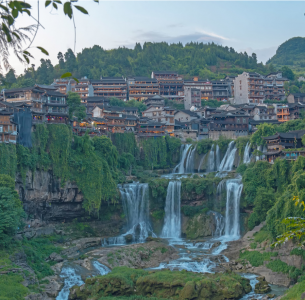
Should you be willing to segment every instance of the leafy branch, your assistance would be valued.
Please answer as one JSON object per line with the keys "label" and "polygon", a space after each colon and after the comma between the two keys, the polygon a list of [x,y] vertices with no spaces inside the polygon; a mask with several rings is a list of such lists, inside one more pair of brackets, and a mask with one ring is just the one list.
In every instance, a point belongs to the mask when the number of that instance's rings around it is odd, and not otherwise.
{"label": "leafy branch", "polygon": [[[28,51],[35,39],[39,28],[41,26],[39,19],[39,0],[38,1],[38,17],[36,20],[32,15],[33,8],[28,2],[24,1],[9,0],[11,1],[0,0],[0,51],[2,58],[2,63],[0,63],[0,72],[2,69],[2,64],[6,70],[11,67],[8,59],[11,52],[13,52],[20,62],[29,64],[33,55]],[[71,20],[73,18],[75,33],[76,37],[76,29],[74,19],[74,8],[84,14],[88,14],[87,10],[81,6],[74,4],[79,0],[72,0],[64,2],[57,0],[45,0],[45,7],[52,5],[54,9],[58,9],[60,5],[62,5],[64,14],[68,16]],[[20,15],[26,15],[35,20],[35,24],[25,27],[18,27],[18,19]],[[45,55],[49,55],[48,51],[44,48],[40,46],[35,47]],[[98,4],[99,0],[92,0]]]}

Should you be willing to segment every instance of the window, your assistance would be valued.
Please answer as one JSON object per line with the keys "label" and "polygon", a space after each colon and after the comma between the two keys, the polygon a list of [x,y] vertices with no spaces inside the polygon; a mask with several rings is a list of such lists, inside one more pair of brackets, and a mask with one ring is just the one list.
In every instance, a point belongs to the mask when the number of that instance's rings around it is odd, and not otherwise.
{"label": "window", "polygon": [[240,119],[238,117],[237,119],[237,123],[240,123]]}

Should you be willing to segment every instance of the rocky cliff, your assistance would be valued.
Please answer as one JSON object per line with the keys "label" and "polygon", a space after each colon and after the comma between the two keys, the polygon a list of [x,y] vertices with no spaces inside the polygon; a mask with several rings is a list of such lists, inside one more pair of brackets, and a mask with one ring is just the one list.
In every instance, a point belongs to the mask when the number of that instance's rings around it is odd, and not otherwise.
{"label": "rocky cliff", "polygon": [[62,221],[83,216],[86,214],[82,206],[83,196],[76,185],[70,182],[65,183],[63,187],[62,187],[59,179],[55,177],[52,171],[44,171],[36,170],[34,173],[30,171],[27,172],[24,182],[20,174],[17,175],[16,182],[16,189],[19,193],[20,198],[23,204],[25,211],[30,218],[45,221]]}

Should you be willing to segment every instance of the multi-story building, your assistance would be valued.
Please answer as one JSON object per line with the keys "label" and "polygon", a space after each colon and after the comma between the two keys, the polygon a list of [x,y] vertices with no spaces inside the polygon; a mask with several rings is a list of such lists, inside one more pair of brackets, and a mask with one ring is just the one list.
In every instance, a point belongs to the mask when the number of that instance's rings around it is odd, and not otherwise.
{"label": "multi-story building", "polygon": [[17,125],[13,123],[11,119],[12,113],[12,112],[5,109],[6,110],[0,110],[0,143],[11,143],[16,144],[17,138]]}
{"label": "multi-story building", "polygon": [[152,72],[151,78],[153,78],[157,79],[159,86],[159,92],[162,97],[181,103],[183,103],[184,95],[184,84],[183,77],[179,76],[177,72],[167,71],[163,71],[159,72]]}
{"label": "multi-story building", "polygon": [[88,114],[92,113],[93,108],[99,105],[100,106],[109,106],[109,102],[110,100],[108,98],[96,96],[92,96],[94,97],[88,97],[85,99],[86,111]]}
{"label": "multi-story building", "polygon": [[225,136],[226,138],[235,139],[240,136],[244,136],[248,135],[249,125],[249,115],[244,112],[237,110],[236,112],[232,111],[216,113],[211,116],[211,120],[209,124],[209,138],[213,140],[217,140],[221,136]]}
{"label": "multi-story building", "polygon": [[184,106],[185,110],[189,110],[192,107],[200,108],[201,106],[201,89],[189,87],[185,87],[184,90],[184,95],[185,93],[184,100]]}
{"label": "multi-story building", "polygon": [[128,78],[128,84],[129,100],[133,99],[137,101],[142,101],[147,99],[148,98],[159,94],[159,86],[158,82],[155,78],[143,77],[131,77],[133,78]]}
{"label": "multi-story building", "polygon": [[235,78],[234,85],[234,104],[253,103],[263,103],[264,97],[265,99],[264,92],[264,77],[258,73],[252,72],[244,72]]}
{"label": "multi-story building", "polygon": [[277,73],[271,73],[266,76],[265,79],[264,85],[265,99],[276,100],[277,100],[281,101],[285,99],[285,95],[284,84],[289,79],[281,77],[283,73],[279,72]]}
{"label": "multi-story building", "polygon": [[80,97],[82,101],[83,102],[85,103],[87,97],[93,96],[93,87],[90,81],[90,80],[85,77],[86,78],[83,78],[77,83],[73,86],[72,87],[72,92],[76,92]]}
{"label": "multi-story building", "polygon": [[227,81],[223,80],[220,80],[216,81],[212,81],[213,99],[215,99],[219,101],[225,100],[229,100],[229,99],[232,95],[231,83]]}
{"label": "multi-story building", "polygon": [[275,106],[275,111],[277,116],[277,120],[280,122],[284,122],[289,121],[289,117],[290,115],[289,110],[289,106],[287,105],[277,104],[273,104],[274,108]]}
{"label": "multi-story building", "polygon": [[122,100],[125,101],[127,100],[127,86],[126,79],[123,77],[101,77],[101,79],[99,80],[93,80],[91,81],[93,88],[93,92],[94,96],[112,98],[110,97],[114,97]]}
{"label": "multi-story building", "polygon": [[152,120],[149,119],[145,117],[138,119],[137,132],[138,137],[142,138],[157,137],[161,137],[165,135],[165,125],[160,122],[159,122]]}
{"label": "multi-story building", "polygon": [[147,98],[147,99],[142,102],[148,107],[153,106],[164,106],[165,104],[165,99],[162,97],[158,95],[155,95],[155,96]]}
{"label": "multi-story building", "polygon": [[191,88],[201,89],[201,100],[209,100],[213,99],[213,90],[212,83],[207,80],[202,80],[197,77],[194,77],[193,80],[185,81],[184,82],[184,89]]}
{"label": "multi-story building", "polygon": [[305,93],[295,93],[293,94],[289,94],[287,98],[288,103],[300,103],[305,104]]}

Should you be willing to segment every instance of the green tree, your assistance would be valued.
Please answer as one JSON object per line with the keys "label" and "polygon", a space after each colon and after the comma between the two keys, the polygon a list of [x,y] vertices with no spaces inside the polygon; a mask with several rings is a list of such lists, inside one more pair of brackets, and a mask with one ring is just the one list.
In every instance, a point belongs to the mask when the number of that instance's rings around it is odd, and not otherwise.
{"label": "green tree", "polygon": [[296,85],[292,85],[291,87],[290,85],[289,92],[292,93],[299,93],[299,89]]}
{"label": "green tree", "polygon": [[14,69],[10,69],[8,73],[6,74],[5,78],[5,82],[9,83],[11,85],[15,83],[16,83],[17,79],[16,78],[15,71]]}
{"label": "green tree", "polygon": [[305,83],[303,83],[302,87],[301,85],[300,91],[301,93],[305,93]]}
{"label": "green tree", "polygon": [[294,80],[295,79],[295,75],[292,70],[288,67],[287,66],[283,66],[280,71],[282,72],[283,77],[285,77],[291,80]]}
{"label": "green tree", "polygon": [[21,224],[21,218],[24,213],[21,202],[19,198],[18,193],[14,190],[15,184],[14,180],[8,175],[0,175],[0,245],[4,246],[9,243],[10,239],[16,232],[18,228]]}
{"label": "green tree", "polygon": [[251,137],[251,144],[257,145],[258,146],[265,145],[265,140],[261,137],[265,137],[273,135],[276,133],[276,129],[272,124],[264,123],[257,126],[257,130],[255,132]]}
{"label": "green tree", "polygon": [[80,121],[86,117],[86,110],[85,106],[81,105],[81,99],[79,95],[77,93],[73,92],[69,92],[68,95],[67,99],[67,103],[69,107],[69,118],[72,119],[73,117],[73,116],[77,118],[78,121]]}

